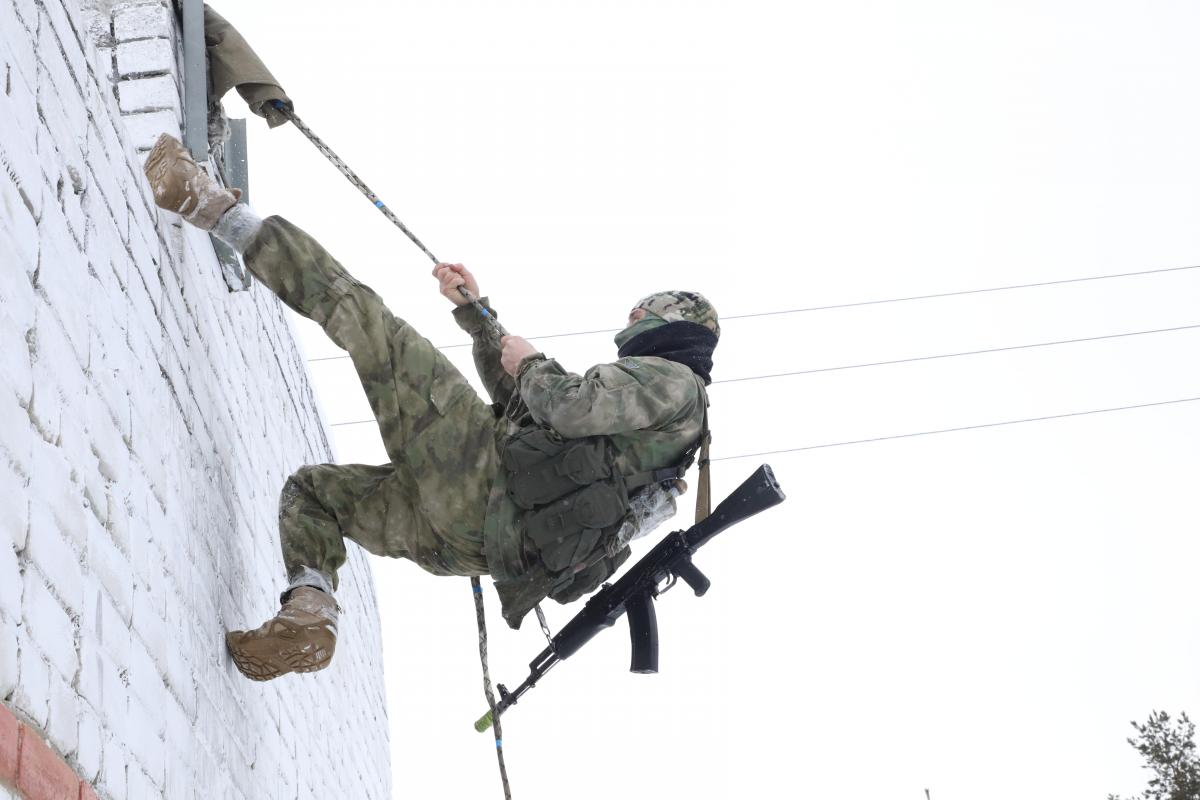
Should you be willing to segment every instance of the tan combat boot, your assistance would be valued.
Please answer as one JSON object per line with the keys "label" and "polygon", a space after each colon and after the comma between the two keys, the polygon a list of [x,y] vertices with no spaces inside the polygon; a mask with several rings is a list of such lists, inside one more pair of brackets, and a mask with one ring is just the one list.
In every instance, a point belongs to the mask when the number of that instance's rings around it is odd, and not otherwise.
{"label": "tan combat boot", "polygon": [[221,219],[222,215],[237,203],[241,195],[240,190],[231,190],[221,187],[197,165],[188,151],[179,141],[167,134],[163,134],[152,149],[145,164],[144,171],[150,182],[156,203],[161,208],[179,214],[188,222],[206,231],[211,231]]}
{"label": "tan combat boot", "polygon": [[336,643],[338,606],[332,596],[318,589],[302,586],[290,591],[278,615],[253,631],[233,631],[226,634],[227,646],[239,671],[248,678],[257,681],[267,681],[291,672],[314,672],[326,667],[332,658]]}

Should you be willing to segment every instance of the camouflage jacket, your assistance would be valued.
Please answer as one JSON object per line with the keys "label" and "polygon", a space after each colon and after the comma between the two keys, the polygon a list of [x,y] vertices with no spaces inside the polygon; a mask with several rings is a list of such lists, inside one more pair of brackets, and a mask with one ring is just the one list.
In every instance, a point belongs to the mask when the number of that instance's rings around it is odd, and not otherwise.
{"label": "camouflage jacket", "polygon": [[[456,322],[472,336],[474,361],[483,383],[497,409],[496,446],[501,449],[506,439],[521,427],[498,409],[521,401],[528,410],[524,423],[549,427],[565,438],[608,435],[616,448],[616,467],[625,475],[676,466],[701,434],[708,399],[702,381],[686,366],[656,357],[633,357],[593,367],[581,376],[567,371],[554,360],[539,356],[526,359],[516,380],[500,367],[501,345],[471,305],[455,310]],[[492,484],[484,527],[485,548],[489,568],[503,599],[506,589],[544,596],[547,577],[525,554],[518,507],[506,496],[506,477],[502,468]]]}

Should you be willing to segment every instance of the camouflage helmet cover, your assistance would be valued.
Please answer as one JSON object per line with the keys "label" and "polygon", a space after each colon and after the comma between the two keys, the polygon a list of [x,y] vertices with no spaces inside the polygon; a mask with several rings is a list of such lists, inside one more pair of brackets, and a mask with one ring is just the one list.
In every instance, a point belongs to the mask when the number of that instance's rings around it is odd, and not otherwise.
{"label": "camouflage helmet cover", "polygon": [[650,295],[642,299],[635,305],[634,309],[642,309],[669,322],[684,321],[703,325],[711,330],[719,337],[720,331],[718,315],[714,306],[700,293],[685,291],[667,291]]}

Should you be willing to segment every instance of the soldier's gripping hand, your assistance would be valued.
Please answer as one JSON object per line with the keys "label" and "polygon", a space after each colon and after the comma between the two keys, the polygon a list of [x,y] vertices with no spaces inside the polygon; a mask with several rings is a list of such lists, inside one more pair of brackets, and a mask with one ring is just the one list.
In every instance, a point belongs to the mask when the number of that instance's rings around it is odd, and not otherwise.
{"label": "soldier's gripping hand", "polygon": [[528,341],[523,338],[511,335],[502,337],[500,341],[502,349],[501,358],[501,366],[511,376],[516,377],[522,362],[527,357],[540,354]]}
{"label": "soldier's gripping hand", "polygon": [[433,276],[439,280],[439,290],[441,294],[458,306],[468,305],[469,301],[463,296],[458,287],[463,286],[476,298],[480,297],[479,287],[473,275],[461,264],[454,264],[438,263],[433,270]]}

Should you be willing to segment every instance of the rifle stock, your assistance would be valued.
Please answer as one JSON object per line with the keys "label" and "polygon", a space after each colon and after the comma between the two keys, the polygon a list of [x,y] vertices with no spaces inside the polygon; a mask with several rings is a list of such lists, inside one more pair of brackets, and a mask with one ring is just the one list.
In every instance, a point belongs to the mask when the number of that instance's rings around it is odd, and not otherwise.
{"label": "rifle stock", "polygon": [[740,486],[720,503],[709,517],[695,525],[685,533],[689,548],[693,552],[727,528],[783,501],[785,497],[769,465],[763,465]]}

